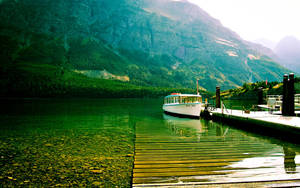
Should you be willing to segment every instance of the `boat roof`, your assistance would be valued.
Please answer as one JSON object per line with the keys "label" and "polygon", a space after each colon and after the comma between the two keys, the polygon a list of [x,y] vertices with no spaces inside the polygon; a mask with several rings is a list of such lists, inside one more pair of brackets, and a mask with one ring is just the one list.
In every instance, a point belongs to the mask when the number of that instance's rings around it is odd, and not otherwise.
{"label": "boat roof", "polygon": [[192,97],[201,97],[201,95],[197,94],[184,94],[178,93],[174,93],[172,94],[167,96],[164,98],[173,97],[179,96]]}

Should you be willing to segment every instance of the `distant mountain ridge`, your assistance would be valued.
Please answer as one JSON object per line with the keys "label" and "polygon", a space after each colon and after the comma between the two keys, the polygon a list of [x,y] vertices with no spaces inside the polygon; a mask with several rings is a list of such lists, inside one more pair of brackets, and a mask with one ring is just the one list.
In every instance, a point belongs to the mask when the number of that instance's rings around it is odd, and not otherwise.
{"label": "distant mountain ridge", "polygon": [[48,63],[85,73],[90,72],[102,74],[106,72],[109,78],[126,78],[125,80],[138,85],[162,86],[167,87],[194,87],[196,79],[200,80],[200,85],[209,90],[213,90],[217,84],[226,89],[238,86],[245,82],[265,80],[280,80],[283,73],[289,72],[272,60],[266,49],[257,45],[243,40],[234,32],[222,26],[219,21],[211,17],[204,11],[197,6],[186,1],[158,0],[116,0],[112,1],[100,0],[84,0],[80,1],[72,0],[8,0],[0,2],[0,18],[1,58],[6,60],[6,63],[29,61],[39,63]]}
{"label": "distant mountain ridge", "polygon": [[257,39],[252,42],[254,42],[262,45],[272,50],[276,47],[277,43],[268,39],[262,38],[258,39]]}
{"label": "distant mountain ridge", "polygon": [[274,50],[277,55],[280,59],[280,61],[282,64],[283,65],[291,70],[296,71],[299,75],[300,73],[300,40],[295,37],[291,36],[288,36],[279,41]]}

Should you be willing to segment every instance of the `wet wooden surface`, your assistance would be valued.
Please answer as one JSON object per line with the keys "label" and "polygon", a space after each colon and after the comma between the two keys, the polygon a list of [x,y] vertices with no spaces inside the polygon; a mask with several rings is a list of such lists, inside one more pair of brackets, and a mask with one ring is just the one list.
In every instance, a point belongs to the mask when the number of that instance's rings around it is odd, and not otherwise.
{"label": "wet wooden surface", "polygon": [[166,116],[164,124],[157,127],[155,122],[149,125],[141,124],[143,126],[136,125],[135,157],[133,175],[133,187],[154,187],[158,186],[167,187],[181,186],[186,187],[192,187],[196,186],[207,187],[236,187],[241,186],[253,187],[277,185],[284,183],[292,183],[300,185],[300,176],[298,172],[298,162],[295,158],[300,150],[295,146],[285,146],[252,136],[247,135],[247,133],[232,129],[228,127],[223,127],[216,123],[199,120],[187,120],[174,118]]}

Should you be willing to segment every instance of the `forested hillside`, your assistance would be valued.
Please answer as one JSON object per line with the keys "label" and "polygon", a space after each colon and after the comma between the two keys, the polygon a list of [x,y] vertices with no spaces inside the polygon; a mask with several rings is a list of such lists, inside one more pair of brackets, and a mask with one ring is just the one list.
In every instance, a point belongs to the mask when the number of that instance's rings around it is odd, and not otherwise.
{"label": "forested hillside", "polygon": [[[203,89],[214,90],[215,86],[219,85],[223,88],[234,88],[245,82],[265,80],[274,81],[279,80],[287,71],[263,53],[263,49],[243,40],[234,32],[222,26],[219,21],[211,17],[203,10],[187,1],[157,0],[117,0],[113,1],[99,0],[85,0],[81,1],[69,0],[5,0],[0,2],[0,36],[2,84],[8,87],[12,87],[12,80],[16,84],[23,85],[18,75],[13,74],[14,70],[21,75],[25,64],[35,68],[24,74],[43,75],[45,69],[57,69],[76,77],[82,74],[93,80],[100,79],[121,80],[123,85],[129,85],[137,87],[194,88],[197,78]],[[48,82],[59,82],[56,77],[50,76]],[[31,83],[31,87],[38,87],[39,84]],[[36,78],[28,82],[35,82]]]}

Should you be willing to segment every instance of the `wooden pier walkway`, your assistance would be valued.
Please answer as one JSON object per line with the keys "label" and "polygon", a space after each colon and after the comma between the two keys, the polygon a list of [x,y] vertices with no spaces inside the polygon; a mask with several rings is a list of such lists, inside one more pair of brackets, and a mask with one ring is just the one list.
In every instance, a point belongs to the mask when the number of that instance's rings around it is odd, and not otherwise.
{"label": "wooden pier walkway", "polygon": [[[133,175],[133,187],[193,187],[197,186],[206,187],[265,187],[263,186],[274,187],[279,185],[286,186],[300,186],[300,174],[292,176],[284,172],[283,158],[288,155],[282,151],[287,149],[277,144],[263,142],[258,138],[242,134],[237,130],[226,128],[217,125],[213,122],[201,120],[177,119],[166,119],[164,124],[154,122],[147,124],[136,125],[135,157]],[[277,161],[277,164],[268,165],[263,162]],[[294,164],[294,160],[290,161]]]}
{"label": "wooden pier walkway", "polygon": [[220,108],[213,111],[212,112],[213,115],[218,115],[223,114],[228,116],[245,118],[249,119],[253,119],[267,122],[271,122],[271,123],[284,125],[288,126],[292,126],[300,129],[300,117],[292,116],[283,116],[281,115],[277,112],[276,111],[272,113],[265,111],[250,111],[250,113],[245,113],[245,112],[241,110],[223,109],[223,112]]}
{"label": "wooden pier walkway", "polygon": [[280,133],[276,135],[282,138],[288,138],[297,142],[300,142],[299,138],[300,134],[300,117],[292,116],[283,116],[276,112],[270,113],[266,111],[250,111],[248,114],[241,110],[221,109],[217,109],[211,112],[213,119],[218,121],[225,122],[238,125],[237,127],[242,128],[250,128],[258,130],[264,130],[264,131],[268,130],[275,133]]}

